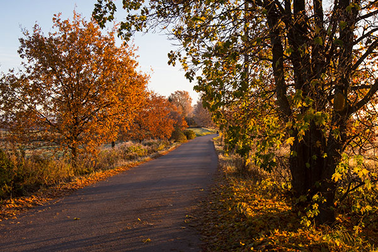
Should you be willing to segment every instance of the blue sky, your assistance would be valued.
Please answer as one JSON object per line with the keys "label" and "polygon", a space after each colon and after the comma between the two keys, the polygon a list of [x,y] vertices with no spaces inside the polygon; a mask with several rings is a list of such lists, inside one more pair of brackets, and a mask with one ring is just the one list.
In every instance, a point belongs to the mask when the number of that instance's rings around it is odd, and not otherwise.
{"label": "blue sky", "polygon": [[[46,34],[51,30],[53,15],[62,12],[62,18],[71,18],[74,10],[89,19],[93,10],[96,0],[0,0],[0,72],[6,72],[11,68],[17,69],[20,64],[20,59],[17,52],[19,45],[18,39],[23,36],[20,28],[25,28],[31,31],[35,23],[38,23]],[[154,33],[156,34],[138,34],[134,39],[134,43],[140,49],[136,52],[139,56],[138,60],[142,71],[150,74],[151,78],[149,86],[150,89],[162,95],[167,96],[177,90],[185,90],[189,92],[195,104],[199,96],[193,89],[193,84],[186,80],[184,76],[184,72],[179,66],[173,67],[167,65],[167,53],[174,48],[172,41],[168,41],[166,35]],[[124,13],[121,9],[118,15],[118,21],[121,21]]]}

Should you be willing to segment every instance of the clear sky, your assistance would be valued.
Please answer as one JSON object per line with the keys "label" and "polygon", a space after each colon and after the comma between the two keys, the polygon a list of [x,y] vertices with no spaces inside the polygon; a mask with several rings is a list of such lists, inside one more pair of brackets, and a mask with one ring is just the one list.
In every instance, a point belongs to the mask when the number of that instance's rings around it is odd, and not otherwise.
{"label": "clear sky", "polygon": [[[25,28],[31,31],[35,23],[38,23],[46,34],[51,30],[53,14],[62,13],[62,18],[72,18],[74,9],[85,17],[89,19],[93,10],[96,0],[0,0],[0,72],[6,72],[10,69],[19,67],[21,60],[18,55],[17,51],[19,47],[19,43],[18,39],[23,36],[20,28]],[[195,104],[199,95],[193,90],[193,84],[184,78],[184,72],[179,66],[173,67],[167,64],[168,59],[167,55],[170,50],[175,49],[172,45],[172,41],[168,41],[166,35],[154,33],[156,34],[138,34],[134,39],[134,43],[139,48],[136,55],[139,55],[140,70],[151,75],[149,89],[154,91],[162,95],[167,96],[177,90],[185,90],[189,92]],[[117,16],[119,22],[124,17],[125,13],[121,9]]]}

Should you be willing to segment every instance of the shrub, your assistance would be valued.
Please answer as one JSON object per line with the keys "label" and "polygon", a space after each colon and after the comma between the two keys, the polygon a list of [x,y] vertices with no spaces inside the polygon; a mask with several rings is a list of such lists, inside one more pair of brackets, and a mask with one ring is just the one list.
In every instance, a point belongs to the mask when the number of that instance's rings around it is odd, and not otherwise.
{"label": "shrub", "polygon": [[196,138],[196,133],[192,130],[185,130],[184,133],[187,139],[190,140]]}
{"label": "shrub", "polygon": [[146,140],[142,142],[143,146],[147,147],[148,154],[151,154],[160,151],[164,150],[169,144],[169,142],[165,140]]}
{"label": "shrub", "polygon": [[5,198],[11,196],[19,196],[23,194],[24,175],[21,173],[3,150],[0,150],[0,198]]}
{"label": "shrub", "polygon": [[146,156],[148,153],[148,151],[146,147],[140,144],[134,144],[123,148],[123,158],[126,160],[132,160],[136,159],[140,157]]}
{"label": "shrub", "polygon": [[178,128],[176,128],[173,132],[171,137],[171,141],[172,140],[176,142],[183,142],[187,141],[187,138],[185,134]]}
{"label": "shrub", "polygon": [[[99,154],[94,161],[95,165],[94,166],[94,170],[105,170],[114,168],[117,164],[121,158],[118,150],[113,148],[109,149],[106,149],[100,152]],[[91,166],[88,164],[83,167],[88,167],[88,169]],[[89,173],[92,171],[89,169],[88,172]]]}
{"label": "shrub", "polygon": [[7,195],[11,189],[12,175],[13,168],[13,164],[2,150],[0,150],[0,198],[7,196]]}

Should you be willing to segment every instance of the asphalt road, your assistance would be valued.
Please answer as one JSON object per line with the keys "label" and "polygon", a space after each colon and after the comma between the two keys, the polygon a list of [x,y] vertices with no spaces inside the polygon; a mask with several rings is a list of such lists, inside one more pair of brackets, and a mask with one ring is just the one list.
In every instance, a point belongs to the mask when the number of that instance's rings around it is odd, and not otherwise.
{"label": "asphalt road", "polygon": [[15,220],[0,221],[0,251],[149,251],[200,251],[200,238],[196,231],[187,224],[191,210],[206,193],[217,167],[217,159],[211,139],[215,136],[211,135],[197,138],[183,145],[164,156],[146,163],[91,186],[82,189],[67,197],[52,202],[45,206],[36,208],[25,213]]}

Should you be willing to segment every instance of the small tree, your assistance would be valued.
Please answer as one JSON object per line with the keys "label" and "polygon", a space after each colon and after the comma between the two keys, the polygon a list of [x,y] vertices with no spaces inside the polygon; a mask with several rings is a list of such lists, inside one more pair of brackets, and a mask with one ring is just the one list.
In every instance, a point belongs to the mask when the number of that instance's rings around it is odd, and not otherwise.
{"label": "small tree", "polygon": [[19,142],[29,142],[36,140],[44,143],[48,141],[69,150],[74,164],[80,151],[84,150],[94,152],[99,145],[116,139],[120,127],[125,129],[130,125],[146,95],[147,76],[136,71],[138,64],[135,60],[134,49],[124,44],[118,47],[115,41],[115,30],[111,30],[106,35],[102,33],[99,26],[93,21],[85,21],[81,16],[74,12],[73,20],[62,20],[58,14],[53,17],[54,31],[45,36],[38,24],[34,27],[33,32],[24,31],[25,38],[21,38],[19,53],[23,61],[24,70],[18,74],[11,73],[3,78],[2,85],[2,95],[6,96],[4,108],[9,128]]}

